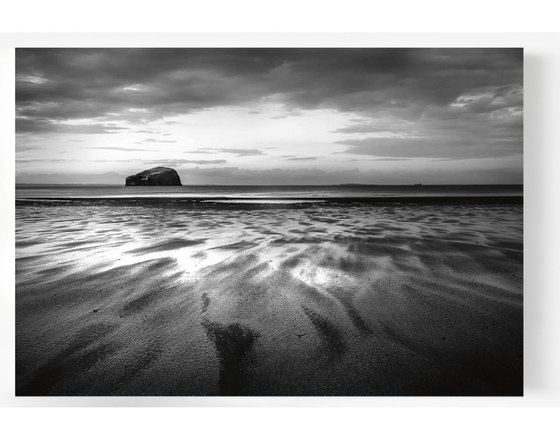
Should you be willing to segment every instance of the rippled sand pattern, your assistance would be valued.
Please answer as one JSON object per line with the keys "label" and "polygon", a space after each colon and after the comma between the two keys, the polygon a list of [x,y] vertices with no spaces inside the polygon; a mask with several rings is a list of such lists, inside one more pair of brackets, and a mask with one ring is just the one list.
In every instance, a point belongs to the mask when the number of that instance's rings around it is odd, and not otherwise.
{"label": "rippled sand pattern", "polygon": [[522,205],[403,205],[375,206],[364,204],[250,207],[194,204],[152,204],[54,203],[18,204],[16,212],[17,395],[517,395],[522,393]]}

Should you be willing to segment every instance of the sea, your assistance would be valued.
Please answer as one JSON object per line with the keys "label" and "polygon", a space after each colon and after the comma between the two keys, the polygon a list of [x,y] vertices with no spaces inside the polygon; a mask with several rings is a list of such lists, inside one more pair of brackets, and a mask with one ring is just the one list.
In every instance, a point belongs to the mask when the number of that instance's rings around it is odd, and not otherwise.
{"label": "sea", "polygon": [[297,186],[231,186],[212,185],[194,186],[189,185],[161,187],[143,187],[116,185],[61,185],[19,184],[16,187],[16,200],[31,199],[72,199],[107,198],[111,199],[122,198],[161,198],[203,200],[215,201],[220,199],[262,203],[278,200],[293,200],[344,199],[420,197],[500,197],[523,196],[523,185],[363,185]]}

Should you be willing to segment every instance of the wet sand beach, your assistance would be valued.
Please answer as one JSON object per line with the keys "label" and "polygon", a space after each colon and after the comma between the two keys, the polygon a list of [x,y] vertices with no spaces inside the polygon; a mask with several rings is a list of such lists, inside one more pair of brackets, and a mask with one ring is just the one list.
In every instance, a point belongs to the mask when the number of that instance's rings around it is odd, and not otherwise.
{"label": "wet sand beach", "polygon": [[16,215],[16,395],[300,395],[521,395],[523,391],[523,211],[521,203],[404,203],[322,202],[266,205],[256,204],[84,200],[48,201],[17,201]]}

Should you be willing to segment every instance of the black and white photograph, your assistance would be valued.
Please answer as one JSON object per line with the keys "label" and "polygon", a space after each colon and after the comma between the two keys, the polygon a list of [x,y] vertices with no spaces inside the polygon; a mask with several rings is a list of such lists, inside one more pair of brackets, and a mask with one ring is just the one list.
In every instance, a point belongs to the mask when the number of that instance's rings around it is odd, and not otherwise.
{"label": "black and white photograph", "polygon": [[27,396],[524,396],[523,179],[524,50],[519,47],[147,47],[19,47],[15,49],[15,395]]}

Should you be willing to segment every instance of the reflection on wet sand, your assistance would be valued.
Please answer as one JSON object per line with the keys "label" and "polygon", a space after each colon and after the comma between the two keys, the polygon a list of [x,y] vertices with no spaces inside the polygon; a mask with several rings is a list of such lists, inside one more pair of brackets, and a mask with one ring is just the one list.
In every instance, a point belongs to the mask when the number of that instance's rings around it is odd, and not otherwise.
{"label": "reflection on wet sand", "polygon": [[30,202],[19,204],[16,211],[17,395],[505,395],[522,394],[522,205],[418,205],[314,204],[252,208],[219,205],[182,205]]}

